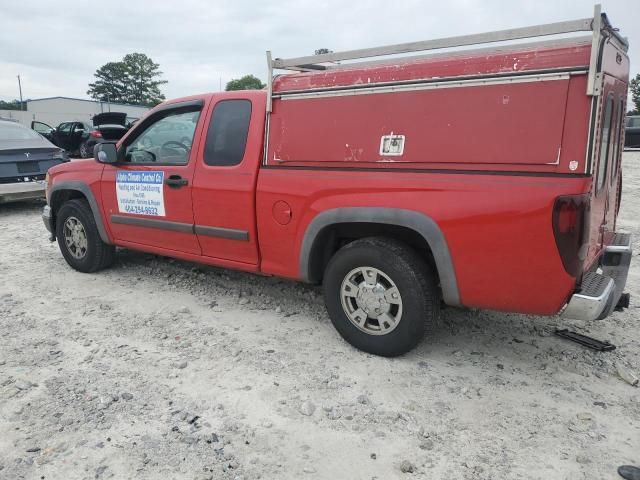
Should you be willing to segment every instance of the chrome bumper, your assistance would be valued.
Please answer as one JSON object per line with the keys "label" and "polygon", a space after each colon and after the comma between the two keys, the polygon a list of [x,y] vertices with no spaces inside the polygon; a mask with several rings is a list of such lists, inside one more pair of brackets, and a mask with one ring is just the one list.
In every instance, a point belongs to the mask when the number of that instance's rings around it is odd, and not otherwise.
{"label": "chrome bumper", "polygon": [[586,273],[583,277],[581,288],[579,292],[573,294],[561,315],[562,317],[581,320],[596,320],[605,318],[614,310],[625,288],[632,254],[631,238],[629,234],[618,233],[611,244],[606,247],[601,259],[600,268],[596,271]]}

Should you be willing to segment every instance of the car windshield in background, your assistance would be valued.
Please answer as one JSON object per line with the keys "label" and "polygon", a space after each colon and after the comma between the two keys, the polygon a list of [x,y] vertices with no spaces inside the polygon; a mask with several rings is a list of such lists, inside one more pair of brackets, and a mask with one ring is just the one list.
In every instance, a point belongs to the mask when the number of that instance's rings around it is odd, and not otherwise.
{"label": "car windshield in background", "polygon": [[629,117],[627,120],[627,128],[640,128],[640,116],[638,117]]}
{"label": "car windshield in background", "polygon": [[42,138],[38,133],[32,130],[15,123],[11,122],[0,122],[0,141],[7,140],[25,140],[38,139]]}

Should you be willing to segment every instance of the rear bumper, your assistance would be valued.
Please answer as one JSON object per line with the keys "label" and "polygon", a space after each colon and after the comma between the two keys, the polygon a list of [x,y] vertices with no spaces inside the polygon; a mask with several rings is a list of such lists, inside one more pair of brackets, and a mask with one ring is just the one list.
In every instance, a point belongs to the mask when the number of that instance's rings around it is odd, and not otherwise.
{"label": "rear bumper", "polygon": [[605,318],[614,310],[625,288],[632,254],[631,238],[629,234],[617,233],[612,244],[605,248],[598,270],[586,273],[583,278],[581,290],[572,295],[566,307],[562,313],[562,317],[581,320],[596,320]]}
{"label": "rear bumper", "polygon": [[45,182],[33,181],[31,182],[18,182],[14,183],[0,184],[0,203],[6,203],[39,198],[45,198]]}

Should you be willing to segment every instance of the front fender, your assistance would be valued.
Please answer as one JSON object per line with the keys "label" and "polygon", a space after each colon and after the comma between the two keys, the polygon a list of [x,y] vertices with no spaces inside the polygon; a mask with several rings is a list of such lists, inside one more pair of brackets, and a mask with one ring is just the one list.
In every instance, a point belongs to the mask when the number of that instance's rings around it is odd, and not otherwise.
{"label": "front fender", "polygon": [[[49,194],[50,202],[52,209],[51,215],[53,216],[52,226],[55,221],[55,214],[57,210],[56,197],[64,192],[79,192],[86,198],[94,217],[99,234],[104,243],[111,244],[105,228],[100,208],[90,187],[85,183],[81,181],[67,180],[54,183]],[[55,237],[55,228],[51,233]]]}

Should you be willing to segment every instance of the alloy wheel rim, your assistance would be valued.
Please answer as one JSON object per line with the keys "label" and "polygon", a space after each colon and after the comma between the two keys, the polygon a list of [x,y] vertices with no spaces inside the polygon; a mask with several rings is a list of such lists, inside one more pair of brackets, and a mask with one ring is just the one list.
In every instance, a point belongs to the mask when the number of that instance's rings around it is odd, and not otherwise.
{"label": "alloy wheel rim", "polygon": [[67,249],[72,256],[77,259],[82,259],[86,255],[88,242],[86,232],[81,222],[75,217],[71,216],[66,219],[63,229],[63,235]]}
{"label": "alloy wheel rim", "polygon": [[350,322],[360,330],[371,335],[386,335],[393,331],[401,321],[403,310],[402,298],[396,285],[390,277],[382,271],[374,267],[365,266],[352,269],[345,277],[341,285],[340,292],[341,303],[344,311]]}

